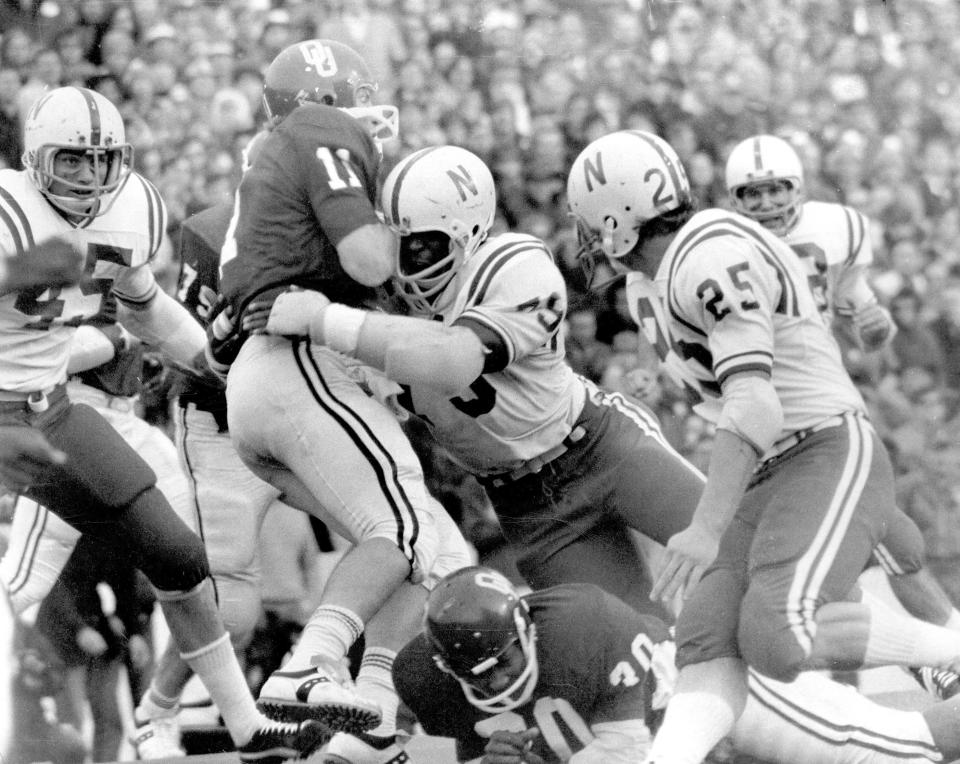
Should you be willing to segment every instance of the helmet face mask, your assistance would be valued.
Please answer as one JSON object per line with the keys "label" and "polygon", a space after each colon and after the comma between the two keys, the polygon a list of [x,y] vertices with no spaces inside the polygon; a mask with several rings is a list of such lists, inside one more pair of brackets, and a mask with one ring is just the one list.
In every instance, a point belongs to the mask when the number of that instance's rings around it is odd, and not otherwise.
{"label": "helmet face mask", "polygon": [[63,87],[45,93],[33,104],[25,119],[23,161],[31,181],[52,205],[72,219],[89,220],[106,213],[132,170],[133,148],[125,142],[125,133],[122,119],[116,108],[101,94],[79,87]]}
{"label": "helmet face mask", "polygon": [[524,704],[531,698],[539,676],[536,654],[536,628],[532,621],[526,604],[506,578],[494,570],[481,567],[471,567],[457,571],[441,581],[430,595],[425,618],[427,636],[437,651],[434,657],[439,668],[456,678],[469,702],[487,713],[495,713],[512,710]]}
{"label": "helmet face mask", "polygon": [[732,207],[738,212],[756,221],[777,235],[783,236],[795,226],[799,219],[804,199],[803,169],[799,158],[793,149],[786,141],[771,135],[758,135],[741,142],[732,150],[726,164],[726,183]]}
{"label": "helmet face mask", "polygon": [[480,158],[463,148],[445,146],[423,149],[403,159],[385,179],[381,193],[381,206],[386,222],[400,238],[393,282],[397,292],[416,313],[431,315],[439,311],[441,295],[486,238],[493,223],[496,209],[496,196],[492,175]]}
{"label": "helmet face mask", "polygon": [[373,96],[378,87],[362,57],[350,47],[332,40],[314,39],[293,44],[280,52],[270,64],[265,75],[263,99],[264,108],[270,121],[281,121],[300,105],[310,101],[342,109],[363,123],[377,142],[398,136],[398,109],[393,105],[373,105]]}

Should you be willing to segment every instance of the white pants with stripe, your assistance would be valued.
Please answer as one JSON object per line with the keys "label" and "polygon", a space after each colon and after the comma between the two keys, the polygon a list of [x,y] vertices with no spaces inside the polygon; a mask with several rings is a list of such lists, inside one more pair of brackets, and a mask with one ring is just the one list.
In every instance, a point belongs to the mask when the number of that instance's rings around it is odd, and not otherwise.
{"label": "white pants with stripe", "polygon": [[374,538],[386,538],[398,547],[411,564],[411,581],[423,581],[429,576],[439,552],[440,536],[434,506],[429,502],[421,465],[394,414],[359,384],[357,362],[306,340],[292,341],[279,337],[252,336],[244,344],[229,373],[227,390],[229,429],[239,455],[255,473],[281,490],[287,503],[316,515],[347,540],[355,544]]}

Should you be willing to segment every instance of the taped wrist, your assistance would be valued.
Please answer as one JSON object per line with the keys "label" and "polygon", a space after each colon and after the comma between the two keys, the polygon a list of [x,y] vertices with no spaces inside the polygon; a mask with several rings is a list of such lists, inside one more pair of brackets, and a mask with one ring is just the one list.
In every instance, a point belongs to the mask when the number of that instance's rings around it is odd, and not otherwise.
{"label": "taped wrist", "polygon": [[309,324],[311,338],[339,352],[353,356],[357,349],[361,328],[366,317],[367,311],[333,303],[312,317]]}

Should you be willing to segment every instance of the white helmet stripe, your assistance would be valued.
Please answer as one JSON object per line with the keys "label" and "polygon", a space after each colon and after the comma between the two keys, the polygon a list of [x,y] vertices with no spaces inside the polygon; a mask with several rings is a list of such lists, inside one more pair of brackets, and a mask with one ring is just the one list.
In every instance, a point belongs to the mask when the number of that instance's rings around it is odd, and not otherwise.
{"label": "white helmet stripe", "polygon": [[401,221],[399,207],[399,198],[404,179],[406,175],[417,161],[422,157],[438,149],[440,147],[427,147],[412,154],[402,162],[398,173],[394,181],[390,201],[389,219],[399,225]]}

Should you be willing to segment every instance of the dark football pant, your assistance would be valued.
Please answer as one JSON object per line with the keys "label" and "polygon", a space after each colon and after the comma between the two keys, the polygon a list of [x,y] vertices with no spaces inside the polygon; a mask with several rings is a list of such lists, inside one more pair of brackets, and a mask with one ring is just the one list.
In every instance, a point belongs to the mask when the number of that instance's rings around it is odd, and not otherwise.
{"label": "dark football pant", "polygon": [[99,413],[85,404],[71,404],[62,385],[48,396],[48,409],[40,412],[31,411],[24,402],[0,402],[0,424],[30,426],[40,430],[54,446],[67,454],[66,464],[48,468],[24,493],[48,508],[83,533],[92,535],[109,545],[118,554],[127,555],[134,566],[140,568],[158,591],[190,591],[208,576],[207,558],[201,540],[178,517],[155,485],[156,477],[152,470]]}

